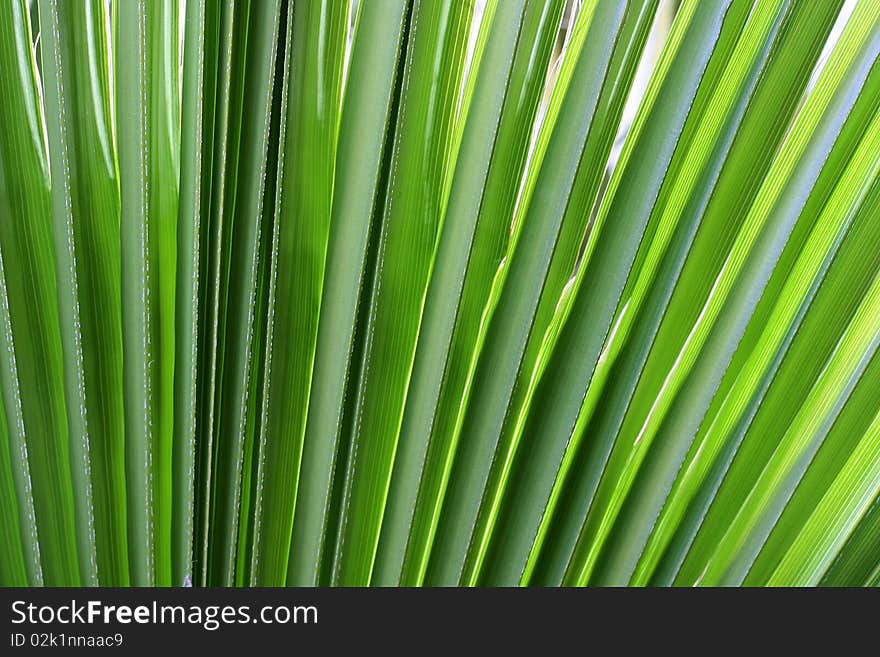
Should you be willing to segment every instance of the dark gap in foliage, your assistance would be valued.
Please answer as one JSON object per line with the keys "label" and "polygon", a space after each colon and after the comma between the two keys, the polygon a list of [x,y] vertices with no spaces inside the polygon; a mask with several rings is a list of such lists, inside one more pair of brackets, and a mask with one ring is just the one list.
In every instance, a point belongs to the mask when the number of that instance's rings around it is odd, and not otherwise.
{"label": "dark gap in foliage", "polygon": [[[247,82],[249,16],[241,15],[239,7],[234,22],[230,63],[229,116],[225,150],[226,156],[221,223],[222,241],[219,268],[220,274],[217,315],[218,319],[216,381],[214,396],[214,413],[213,488],[210,498],[210,541],[212,553],[209,559],[209,579],[212,584],[228,586],[224,573],[229,552],[234,553],[235,536],[227,535],[225,528],[219,528],[218,523],[236,513],[228,497],[237,493],[242,482],[237,481],[234,490],[224,482],[234,480],[234,464],[239,463],[240,441],[231,438],[225,429],[225,409],[239,401],[229,399],[230,385],[227,380],[235,366],[235,330],[229,327],[247,315],[245,308],[239,305],[247,296],[242,288],[247,273],[240,268],[248,267],[247,253],[246,221],[236,221],[236,205],[242,136],[242,117],[244,97],[249,88]],[[232,465],[233,471],[226,470]]]}
{"label": "dark gap in foliage", "polygon": [[[203,384],[205,392],[202,412],[205,419],[201,432],[207,439],[207,447],[204,454],[205,463],[204,498],[200,507],[205,515],[203,533],[207,546],[203,568],[206,583],[215,583],[214,564],[217,548],[212,529],[217,513],[218,480],[224,480],[220,471],[223,448],[219,430],[224,372],[226,333],[226,308],[231,237],[233,227],[231,207],[227,205],[230,185],[234,176],[234,164],[232,160],[236,151],[233,106],[237,95],[234,74],[240,23],[235,19],[236,7],[224,3],[220,12],[219,60],[215,91],[215,114],[221,130],[214,138],[214,166],[212,170],[212,193],[210,206],[208,246],[209,266],[207,272],[210,288],[208,300],[209,334],[206,343],[209,347]],[[228,35],[221,34],[232,20],[233,33]]]}
{"label": "dark gap in foliage", "polygon": [[325,537],[319,559],[319,585],[325,586],[330,584],[333,565],[332,554],[327,554],[328,546],[334,546],[337,542],[345,483],[345,473],[347,469],[351,447],[352,426],[354,421],[367,329],[378,256],[379,239],[384,212],[394,148],[394,144],[410,35],[413,6],[411,1],[407,7],[390,111],[381,160],[380,175],[373,209],[359,297],[350,360],[350,371],[347,376],[339,443],[334,461],[331,482],[330,501],[327,514]]}
{"label": "dark gap in foliage", "polygon": [[36,2],[31,2],[29,8],[29,17],[31,29],[31,36],[37,69],[42,80],[43,72],[41,40],[41,30],[39,12],[39,4]]}
{"label": "dark gap in foliage", "polygon": [[211,232],[210,217],[212,194],[212,178],[204,173],[213,171],[215,113],[217,76],[216,45],[219,39],[219,16],[214,5],[208,2],[205,13],[205,24],[204,65],[202,121],[205,130],[202,157],[202,172],[200,196],[199,246],[199,310],[198,314],[200,355],[196,378],[196,411],[195,454],[196,484],[194,488],[194,507],[195,512],[193,546],[194,578],[199,585],[206,585],[207,571],[208,492],[204,487],[209,480],[213,433],[210,427],[210,418],[206,417],[205,410],[213,407],[211,388],[205,384],[206,374],[213,371],[212,358],[216,345],[208,346],[210,331],[209,313],[212,288],[207,282],[211,262],[209,245]]}
{"label": "dark gap in foliage", "polygon": [[[245,448],[253,451],[250,460],[246,455],[244,463],[250,463],[250,489],[247,500],[254,500],[259,496],[257,475],[262,453],[261,446],[263,394],[267,344],[268,306],[271,264],[270,257],[274,234],[275,193],[277,185],[283,91],[284,64],[286,56],[285,30],[279,29],[273,85],[273,96],[268,143],[266,181],[263,194],[259,252],[264,257],[260,257],[254,318],[255,323],[253,339],[256,347],[251,366],[252,373],[250,377],[255,394],[251,395],[248,407],[248,424],[253,423],[253,430],[248,433],[254,438]],[[247,526],[238,528],[243,537],[238,543],[245,546],[244,572],[236,575],[237,584],[250,585],[252,573],[256,505],[251,503],[247,511]],[[279,25],[286,25],[288,18],[288,3],[281,3]],[[244,506],[246,502],[244,493],[240,504]]]}

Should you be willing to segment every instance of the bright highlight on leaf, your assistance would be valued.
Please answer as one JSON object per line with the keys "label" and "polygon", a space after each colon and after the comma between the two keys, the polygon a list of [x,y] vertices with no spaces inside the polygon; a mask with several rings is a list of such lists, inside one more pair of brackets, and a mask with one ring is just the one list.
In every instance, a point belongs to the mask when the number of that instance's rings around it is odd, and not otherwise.
{"label": "bright highlight on leaf", "polygon": [[879,585],[880,557],[880,8],[874,0],[7,0],[0,10],[0,585],[459,585]]}

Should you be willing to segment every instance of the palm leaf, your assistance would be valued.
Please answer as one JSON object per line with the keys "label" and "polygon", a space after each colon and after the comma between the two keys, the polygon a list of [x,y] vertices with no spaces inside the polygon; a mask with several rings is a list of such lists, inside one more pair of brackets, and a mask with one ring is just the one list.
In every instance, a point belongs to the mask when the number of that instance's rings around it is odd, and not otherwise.
{"label": "palm leaf", "polygon": [[834,585],[880,585],[880,10],[873,0],[469,0],[80,0],[12,0],[0,4],[0,567],[0,584],[27,585]]}
{"label": "palm leaf", "polygon": [[[19,0],[4,5],[0,12],[3,93],[10,101],[2,103],[0,132],[3,192],[0,196],[3,205],[0,238],[4,271],[19,272],[15,278],[6,278],[5,305],[9,330],[6,336],[8,359],[14,359],[15,368],[7,371],[19,379],[4,385],[4,402],[11,435],[21,431],[26,441],[43,579],[47,585],[77,585],[83,580],[95,582],[94,539],[88,532],[91,522],[91,494],[85,462],[77,463],[78,482],[83,488],[77,501],[74,495],[69,430],[66,406],[64,362],[59,317],[51,208],[49,163],[45,140],[43,112],[40,103],[36,65],[26,4]],[[82,443],[74,451],[84,456]],[[19,502],[27,508],[26,497]]]}

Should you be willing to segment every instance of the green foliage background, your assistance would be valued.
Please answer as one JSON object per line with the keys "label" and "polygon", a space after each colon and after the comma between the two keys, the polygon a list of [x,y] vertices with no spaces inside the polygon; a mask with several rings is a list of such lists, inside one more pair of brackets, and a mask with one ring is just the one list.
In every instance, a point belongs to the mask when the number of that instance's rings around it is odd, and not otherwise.
{"label": "green foliage background", "polygon": [[880,575],[880,5],[873,0],[178,0],[2,0],[0,15],[0,585],[878,585]]}

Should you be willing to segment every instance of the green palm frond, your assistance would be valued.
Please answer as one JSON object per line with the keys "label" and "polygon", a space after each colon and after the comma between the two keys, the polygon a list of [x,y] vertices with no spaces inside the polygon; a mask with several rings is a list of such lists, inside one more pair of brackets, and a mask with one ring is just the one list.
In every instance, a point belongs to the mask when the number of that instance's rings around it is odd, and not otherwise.
{"label": "green palm frond", "polygon": [[5,585],[677,585],[880,585],[880,9],[874,0],[120,0],[7,0],[0,5],[0,580]]}

